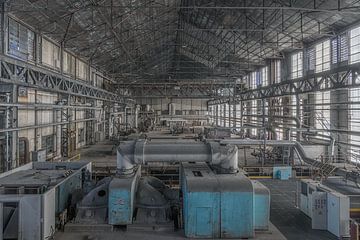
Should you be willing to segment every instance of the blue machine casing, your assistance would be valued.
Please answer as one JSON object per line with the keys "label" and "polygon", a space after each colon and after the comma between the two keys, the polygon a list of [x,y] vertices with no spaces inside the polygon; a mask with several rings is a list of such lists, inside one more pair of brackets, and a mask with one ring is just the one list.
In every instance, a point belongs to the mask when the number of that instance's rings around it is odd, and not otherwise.
{"label": "blue machine casing", "polygon": [[251,181],[244,174],[215,174],[206,163],[198,163],[194,164],[188,163],[183,163],[181,169],[181,184],[183,195],[183,212],[185,235],[192,238],[251,238],[254,234],[254,208],[253,189]]}
{"label": "blue machine casing", "polygon": [[108,223],[112,225],[123,225],[132,224],[134,208],[134,202],[137,184],[140,174],[141,170],[139,166],[134,176],[127,178],[115,178],[110,182],[109,187],[109,198],[108,207],[109,205],[108,214]]}
{"label": "blue machine casing", "polygon": [[253,180],[252,183],[253,183],[254,193],[254,228],[257,230],[267,230],[269,229],[270,209],[270,192],[268,188],[266,187],[261,183]]}
{"label": "blue machine casing", "polygon": [[193,238],[218,238],[220,230],[220,222],[219,210],[220,194],[218,190],[218,183],[213,172],[209,168],[206,164],[183,164],[182,167],[182,178],[181,178],[183,190],[183,200],[184,222],[185,236]]}
{"label": "blue machine casing", "polygon": [[251,238],[254,234],[254,219],[253,221],[254,212],[253,187],[251,182],[244,174],[220,174],[215,176],[219,182],[221,196],[220,200],[221,232],[221,238]]}
{"label": "blue machine casing", "polygon": [[292,173],[292,167],[290,166],[274,166],[273,169],[273,177],[274,179],[287,180],[291,177]]}

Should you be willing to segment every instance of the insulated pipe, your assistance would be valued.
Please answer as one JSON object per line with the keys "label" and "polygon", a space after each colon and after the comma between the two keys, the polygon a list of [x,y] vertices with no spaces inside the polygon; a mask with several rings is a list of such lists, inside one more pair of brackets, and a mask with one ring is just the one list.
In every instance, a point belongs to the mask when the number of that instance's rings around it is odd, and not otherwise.
{"label": "insulated pipe", "polygon": [[[263,145],[263,140],[259,139],[237,139],[233,138],[235,139],[220,139],[220,144],[225,144],[242,145],[246,146],[253,145]],[[292,145],[290,146],[296,145],[296,143],[295,141],[283,140],[267,140],[267,145],[272,145],[285,146]]]}
{"label": "insulated pipe", "polygon": [[[305,150],[302,145],[302,144],[296,141],[278,140],[267,140],[267,145],[289,146],[293,146],[297,152],[300,158],[306,163],[312,166],[315,162],[319,162],[318,161],[312,158],[308,157]],[[337,167],[334,171],[335,175],[341,176],[348,180],[350,180],[360,185],[360,175],[357,171],[355,172],[347,170],[346,169]],[[263,142],[263,140],[241,139],[226,139],[219,142],[222,144],[231,144],[247,146],[250,145],[261,145]]]}
{"label": "insulated pipe", "polygon": [[[271,115],[267,115],[264,117],[269,118],[274,118],[287,119],[294,120],[296,123],[298,127],[302,126],[306,126],[303,124],[302,124],[300,119],[292,116],[283,116]],[[241,116],[241,120],[243,120],[243,118],[248,117],[256,117],[260,118],[264,116],[262,115],[256,114],[246,114]]]}
{"label": "insulated pipe", "polygon": [[[272,116],[268,115],[264,117],[267,117],[268,119],[272,118],[289,119],[294,120],[296,123],[298,130],[301,126],[305,126],[306,128],[306,125],[302,124],[299,118],[294,117],[290,116]],[[331,151],[331,156],[335,157],[334,156],[335,146],[335,138],[331,136],[327,136],[330,138],[331,144],[331,148],[330,153]],[[244,114],[241,118],[241,122],[242,121],[244,117],[252,116],[253,117],[259,117],[257,118],[263,117],[263,115],[249,114],[245,115]],[[322,131],[329,132],[329,130],[323,129],[314,129],[314,131]],[[296,131],[297,131],[297,129],[293,130]],[[273,131],[273,130],[274,129],[270,130]],[[296,140],[299,141],[299,139]]]}
{"label": "insulated pipe", "polygon": [[153,141],[135,140],[131,141],[121,142],[117,150],[117,162],[118,174],[123,175],[132,174],[138,165],[146,164],[148,162],[207,162],[214,166],[221,172],[229,172],[233,173],[238,171],[238,150],[236,146],[230,145],[222,145],[218,142],[192,142],[172,141],[170,140],[166,142],[162,141]]}

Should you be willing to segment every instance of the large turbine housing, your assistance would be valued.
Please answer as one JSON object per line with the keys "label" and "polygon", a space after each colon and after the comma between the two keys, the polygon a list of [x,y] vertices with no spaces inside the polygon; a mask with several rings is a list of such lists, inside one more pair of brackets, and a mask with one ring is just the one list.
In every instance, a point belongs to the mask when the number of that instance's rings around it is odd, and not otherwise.
{"label": "large turbine housing", "polygon": [[170,140],[157,140],[153,141],[143,140],[134,140],[130,141],[121,142],[117,150],[117,164],[118,174],[123,175],[132,174],[138,165],[141,165],[152,162],[166,162],[170,163],[181,162],[207,162],[217,171],[223,173],[233,173],[238,172],[238,150],[236,146],[232,145],[225,145],[215,141],[209,142]]}

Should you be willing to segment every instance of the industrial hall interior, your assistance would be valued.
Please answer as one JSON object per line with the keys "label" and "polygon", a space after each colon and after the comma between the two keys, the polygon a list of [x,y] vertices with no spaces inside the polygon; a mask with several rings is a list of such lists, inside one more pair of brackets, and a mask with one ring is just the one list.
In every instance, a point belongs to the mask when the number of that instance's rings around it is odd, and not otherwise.
{"label": "industrial hall interior", "polygon": [[134,240],[239,239],[270,240],[360,240],[360,0],[0,0],[0,240]]}

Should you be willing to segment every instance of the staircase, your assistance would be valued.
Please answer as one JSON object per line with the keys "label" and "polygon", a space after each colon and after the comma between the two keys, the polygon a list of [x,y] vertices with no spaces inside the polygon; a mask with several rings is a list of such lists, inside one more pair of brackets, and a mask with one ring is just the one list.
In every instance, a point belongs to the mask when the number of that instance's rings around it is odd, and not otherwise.
{"label": "staircase", "polygon": [[[320,159],[318,158],[311,164],[311,168],[313,169],[317,169],[317,171],[318,175],[321,179],[327,179],[337,168],[337,167],[331,164],[331,158],[326,158],[328,159],[324,161],[323,155],[320,155]],[[316,177],[318,177],[317,176],[313,176]]]}
{"label": "staircase", "polygon": [[[335,139],[347,139],[348,137],[349,136],[339,133],[334,133],[329,131],[330,135],[330,136],[333,141],[332,143],[333,147],[337,146],[337,152],[334,156],[333,161],[338,160],[335,162],[340,162],[349,163],[356,158],[357,162],[360,162],[360,151],[357,153],[352,152],[348,151],[345,152],[340,149],[342,149],[340,145],[335,142]],[[337,127],[335,126],[334,126],[324,117],[322,113],[316,113],[315,116],[316,120],[319,122],[323,129],[328,130],[332,129],[331,128],[335,129]]]}

